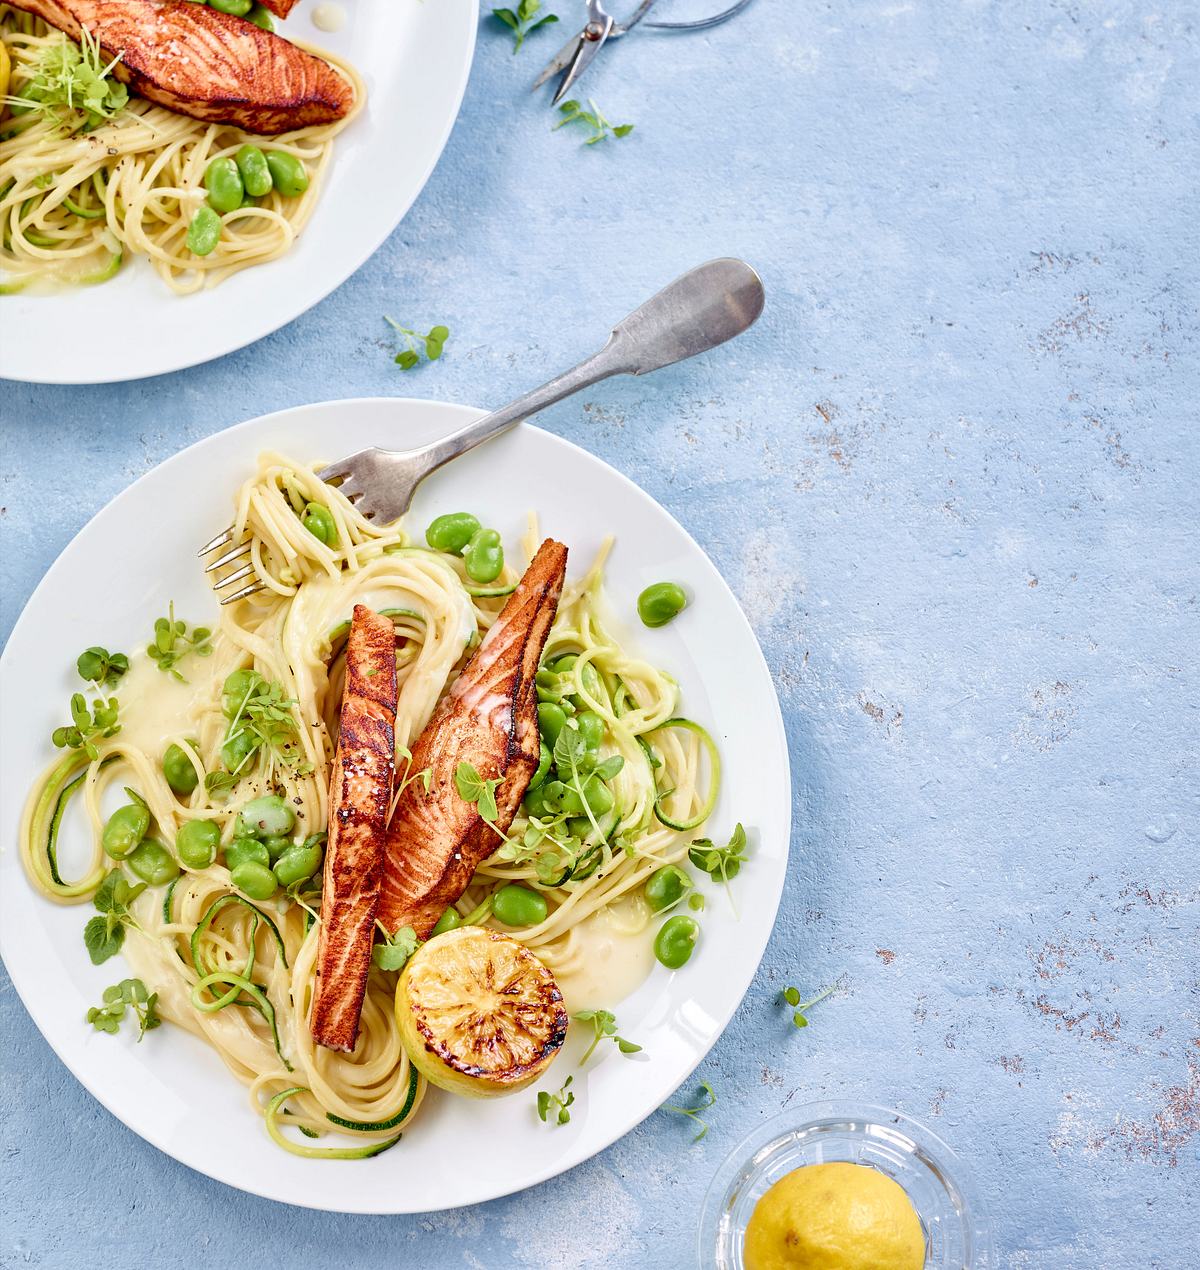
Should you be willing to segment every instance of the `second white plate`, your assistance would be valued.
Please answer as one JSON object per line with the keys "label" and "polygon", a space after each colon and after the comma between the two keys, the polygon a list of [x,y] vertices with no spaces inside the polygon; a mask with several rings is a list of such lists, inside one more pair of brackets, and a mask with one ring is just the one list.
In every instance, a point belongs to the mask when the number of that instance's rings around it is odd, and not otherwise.
{"label": "second white plate", "polygon": [[[645,1047],[633,1060],[608,1047],[580,1071],[581,1037],[573,1037],[552,1075],[575,1075],[571,1123],[557,1128],[537,1121],[532,1090],[486,1103],[433,1093],[399,1147],[370,1161],[335,1162],[299,1159],[271,1144],[242,1087],[203,1042],[167,1026],[137,1045],[131,1035],[101,1035],[84,1024],[86,1010],[121,971],[89,965],[81,937],[90,907],[52,905],[30,890],[15,847],[18,819],[30,786],[51,755],[50,733],[63,720],[79,651],[91,643],[129,651],[143,644],[169,600],[189,622],[211,621],[216,609],[196,562],[196,548],[230,520],[232,493],[264,448],[280,449],[299,460],[332,459],[371,445],[406,446],[446,434],[481,413],[457,405],[375,399],[325,403],[265,416],[208,438],[149,472],[104,509],[64,551],[31,597],[0,660],[0,753],[0,952],[21,998],[49,1044],[78,1079],[125,1124],[174,1158],[229,1185],[287,1203],[339,1211],[398,1213],[450,1208],[508,1194],[563,1172],[606,1147],[659,1107],[707,1054],[748,989],[769,937],[786,875],[791,803],[787,749],[777,698],[754,635],[721,576],[686,532],[646,494],[595,456],[528,424],[447,466],[424,484],[408,520],[414,535],[439,511],[470,509],[514,544],[531,508],[540,514],[542,531],[569,544],[573,577],[585,570],[607,534],[617,536],[605,583],[625,642],[678,677],[684,711],[709,727],[723,752],[723,787],[708,832],[723,840],[740,819],[750,833],[751,857],[732,884],[738,915],[717,889],[701,917],[703,935],[689,964],[673,974],[660,967],[618,1008],[622,1032]],[[637,622],[633,602],[644,586],[667,578],[681,583],[693,598],[689,608],[667,628],[649,632]]]}
{"label": "second white plate", "polygon": [[[349,277],[381,244],[407,212],[431,175],[456,119],[472,63],[478,19],[476,0],[348,0],[346,28],[330,35],[311,25],[312,4],[296,9],[279,33],[333,52],[353,63],[367,82],[366,108],[339,136],[318,204],[301,237],[283,258],[240,272],[209,291],[182,297],[169,292],[145,260],[135,260],[108,283],[39,295],[19,294],[0,298],[0,378],[46,383],[81,384],[134,380],[196,365],[248,345],[301,315]],[[94,332],[90,339],[72,337],[77,332]]]}

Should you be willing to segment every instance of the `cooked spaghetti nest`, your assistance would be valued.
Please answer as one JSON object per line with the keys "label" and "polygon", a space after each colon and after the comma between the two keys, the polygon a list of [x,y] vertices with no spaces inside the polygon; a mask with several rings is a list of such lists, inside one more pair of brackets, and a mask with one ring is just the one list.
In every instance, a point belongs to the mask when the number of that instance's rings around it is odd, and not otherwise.
{"label": "cooked spaghetti nest", "polygon": [[[33,283],[95,284],[113,277],[128,257],[145,256],[171,291],[185,295],[213,285],[243,269],[287,254],[313,213],[333,151],[334,139],[364,105],[364,83],[352,66],[323,51],[309,48],[351,83],[355,102],[345,118],[266,139],[226,124],[204,123],[134,96],[112,119],[90,131],[71,130],[50,112],[9,113],[0,122],[0,292],[18,291]],[[221,239],[209,255],[194,255],[186,243],[191,219],[207,198],[202,177],[212,160],[233,155],[247,143],[290,154],[303,163],[310,179],[305,192],[289,199],[273,188],[263,199],[222,215]],[[34,76],[39,57],[67,36],[38,18],[0,5],[0,34],[12,60],[11,96],[19,98]]]}
{"label": "cooked spaghetti nest", "polygon": [[[123,700],[124,731],[98,742],[94,760],[75,750],[44,773],[27,803],[19,837],[23,861],[34,887],[53,901],[76,904],[91,898],[112,864],[100,847],[105,821],[126,786],[144,799],[156,828],[151,834],[169,845],[189,819],[215,820],[228,847],[240,807],[266,793],[281,794],[295,810],[297,838],[324,830],[344,671],[344,641],[355,602],[392,615],[397,635],[397,774],[408,777],[408,751],[469,655],[501,610],[504,597],[472,597],[461,558],[411,545],[400,527],[376,527],[310,469],[282,455],[266,452],[235,498],[234,541],[250,536],[253,564],[267,590],[221,609],[211,657],[186,661],[187,686],[175,684],[139,655],[113,691]],[[316,890],[254,903],[237,894],[225,864],[183,870],[168,891],[151,886],[133,902],[135,922],[122,949],[135,974],[159,994],[159,1013],[212,1045],[250,1094],[276,1139],[304,1154],[325,1150],[279,1135],[278,1115],[312,1133],[336,1132],[350,1122],[366,1142],[390,1141],[419,1107],[425,1087],[403,1052],[392,1007],[397,974],[372,968],[355,1051],[342,1055],[313,1045],[308,1026],[321,900]],[[583,921],[605,909],[627,934],[649,925],[650,909],[635,897],[654,870],[685,857],[691,836],[660,823],[655,805],[696,829],[712,803],[706,746],[692,731],[672,726],[680,692],[673,678],[625,649],[606,625],[602,575],[608,542],[588,572],[564,589],[543,660],[573,652],[578,698],[607,723],[601,754],[626,760],[610,784],[618,813],[580,844],[590,863],[582,875],[548,884],[531,859],[485,861],[455,908],[460,916],[507,931],[559,974],[579,969],[585,950]],[[161,758],[168,744],[183,746],[199,773],[219,773],[229,724],[221,706],[224,680],[243,667],[282,687],[296,737],[287,761],[259,750],[231,786],[179,795],[166,782]],[[64,803],[78,786],[92,848],[78,881],[63,877],[55,849]],[[516,880],[545,897],[548,915],[539,925],[510,931],[487,916],[489,896]],[[138,739],[138,709],[170,690],[181,706],[150,748]],[[336,546],[327,546],[304,527],[299,516],[312,501],[326,506],[337,529]],[[507,563],[495,588],[512,589],[521,574]],[[507,837],[519,843],[529,820],[522,810]],[[533,517],[522,550],[531,558],[539,536]]]}

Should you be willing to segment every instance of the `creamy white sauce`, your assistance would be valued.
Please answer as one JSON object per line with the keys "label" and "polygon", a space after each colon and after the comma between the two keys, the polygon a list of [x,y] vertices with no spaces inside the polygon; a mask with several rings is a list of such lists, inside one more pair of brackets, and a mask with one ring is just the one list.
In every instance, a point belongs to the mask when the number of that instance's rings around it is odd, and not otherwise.
{"label": "creamy white sauce", "polygon": [[111,691],[120,701],[121,741],[141,749],[151,757],[159,757],[171,739],[194,734],[193,711],[198,710],[211,690],[211,677],[207,660],[191,656],[179,669],[192,682],[179,682],[173,675],[160,671],[155,663],[143,653],[132,655],[130,669]]}
{"label": "creamy white sauce", "polygon": [[314,26],[324,32],[337,32],[344,27],[346,20],[346,11],[340,4],[328,1],[318,5],[311,14],[311,19]]}
{"label": "creamy white sauce", "polygon": [[571,968],[554,971],[569,1011],[600,1008],[611,1009],[636,990],[647,977],[654,963],[652,930],[648,925],[633,930],[628,907],[620,902],[585,919],[575,930],[581,956],[572,959]]}

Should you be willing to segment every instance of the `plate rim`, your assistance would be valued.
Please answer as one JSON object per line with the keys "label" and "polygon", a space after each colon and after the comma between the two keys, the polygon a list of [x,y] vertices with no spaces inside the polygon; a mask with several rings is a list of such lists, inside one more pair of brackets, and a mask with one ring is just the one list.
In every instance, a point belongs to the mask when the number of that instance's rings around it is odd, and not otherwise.
{"label": "plate rim", "polygon": [[[248,340],[237,334],[197,358],[167,353],[165,364],[154,369],[131,373],[90,373],[86,378],[72,373],[73,360],[65,356],[46,363],[38,374],[7,374],[0,357],[0,382],[21,383],[51,386],[85,386],[140,382],[204,365],[258,343],[304,316],[352,278],[371,259],[398,228],[423,192],[441,159],[460,115],[476,54],[480,21],[479,0],[465,0],[469,13],[468,32],[457,83],[452,94],[453,108],[449,110],[426,167],[407,202],[402,203],[389,223],[381,225],[381,232],[364,239],[369,245],[343,274],[325,286],[297,311],[276,321],[271,318],[266,327]],[[173,347],[176,353],[183,353],[184,341],[176,341]],[[176,297],[183,303],[193,297]]]}
{"label": "plate rim", "polygon": [[[340,1200],[324,1200],[319,1192],[301,1199],[271,1191],[271,1179],[252,1189],[227,1175],[183,1158],[172,1146],[166,1133],[146,1131],[129,1123],[94,1087],[90,1074],[96,1066],[78,1065],[59,1051],[42,1027],[35,994],[23,991],[4,953],[10,937],[4,923],[0,922],[0,957],[13,988],[43,1041],[75,1080],[124,1128],[190,1170],[245,1194],[308,1210],[385,1216],[443,1212],[489,1202],[517,1194],[566,1173],[612,1147],[662,1107],[650,1106],[644,1114],[612,1133],[605,1129],[596,1144],[576,1145],[516,1182],[501,1181],[486,1195],[453,1200],[436,1208],[380,1207],[376,1190],[362,1188],[366,1203],[350,1206]],[[666,517],[720,582],[758,658],[758,666],[770,688],[773,722],[784,779],[782,852],[779,871],[779,883],[755,927],[741,928],[749,932],[743,943],[753,947],[754,960],[744,981],[714,1016],[717,1026],[675,1083],[676,1089],[685,1083],[716,1046],[750,990],[772,937],[786,885],[794,820],[791,792],[791,757],[781,704],[770,669],[753,627],[736,595],[713,561],[671,511],[619,469],[577,443],[525,421],[516,426],[536,431],[552,443],[581,453]],[[86,522],[60,552],[25,601],[0,654],[0,690],[9,674],[16,673],[10,654],[17,632],[43,589],[49,587],[62,562],[108,510],[168,464],[184,462],[193,451],[227,435],[277,424],[282,420],[333,407],[402,407],[443,410],[451,428],[484,416],[485,409],[435,399],[375,396],[325,399],[262,414],[214,432],[167,456],[107,501]],[[0,808],[6,821],[21,808]]]}

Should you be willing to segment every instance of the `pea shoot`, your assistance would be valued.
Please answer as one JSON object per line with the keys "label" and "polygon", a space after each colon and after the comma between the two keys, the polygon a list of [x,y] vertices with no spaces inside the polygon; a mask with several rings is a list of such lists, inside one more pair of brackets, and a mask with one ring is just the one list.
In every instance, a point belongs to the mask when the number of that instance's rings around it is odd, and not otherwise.
{"label": "pea shoot", "polygon": [[634,124],[624,124],[613,126],[602,114],[593,99],[588,100],[589,110],[583,109],[580,102],[572,99],[564,102],[558,107],[562,117],[552,130],[557,130],[569,124],[582,123],[591,129],[591,135],[584,140],[584,145],[594,145],[611,136],[618,139],[623,138],[633,131]]}
{"label": "pea shoot", "polygon": [[405,338],[407,347],[396,354],[394,362],[406,371],[412,369],[421,362],[421,355],[417,350],[418,344],[422,345],[425,358],[431,362],[440,359],[444,350],[444,346],[450,335],[449,327],[441,324],[433,326],[425,335],[404,326],[385,314],[384,319],[394,330]]}
{"label": "pea shoot", "polygon": [[85,26],[81,28],[78,43],[63,34],[58,42],[49,44],[39,54],[32,79],[25,85],[21,96],[7,98],[7,104],[39,113],[56,124],[65,132],[90,131],[109,121],[125,107],[129,98],[126,86],[114,78],[113,71],[122,54],[106,61],[98,41]]}
{"label": "pea shoot", "polygon": [[689,859],[698,868],[709,875],[714,881],[719,879],[724,884],[737,875],[742,864],[748,861],[746,832],[740,822],[736,825],[729,842],[723,847],[716,847],[712,840],[706,838],[694,840],[689,851]]}
{"label": "pea shoot", "polygon": [[93,646],[81,653],[76,662],[77,670],[81,678],[100,687],[111,686],[129,670],[128,657],[121,653],[112,653],[100,646]]}
{"label": "pea shoot", "polygon": [[209,791],[225,790],[236,784],[252,759],[260,753],[266,757],[269,771],[278,765],[286,768],[296,775],[304,775],[312,770],[312,764],[305,760],[293,712],[296,702],[286,697],[281,684],[268,681],[252,668],[232,671],[223,684],[223,710],[229,722],[221,753],[226,770],[209,772],[204,779]]}
{"label": "pea shoot", "polygon": [[76,693],[70,698],[71,725],[58,727],[52,733],[52,742],[56,748],[81,749],[93,762],[99,758],[96,740],[111,738],[120,731],[118,698],[113,697],[106,699],[100,697],[89,705],[83,694]]}
{"label": "pea shoot", "polygon": [[710,1127],[703,1119],[701,1114],[716,1104],[717,1097],[711,1085],[706,1081],[701,1081],[699,1086],[700,1092],[697,1096],[701,1100],[695,1107],[686,1107],[674,1104],[664,1104],[662,1109],[685,1116],[701,1127],[691,1141],[696,1144],[705,1137]]}
{"label": "pea shoot", "polygon": [[178,682],[188,682],[176,668],[177,664],[190,654],[206,657],[212,654],[211,631],[205,627],[195,627],[189,634],[187,623],[175,618],[174,606],[172,601],[168,607],[168,616],[156,619],[154,626],[155,634],[153,642],[147,647],[147,654],[157,665],[160,671],[171,674]]}
{"label": "pea shoot", "polygon": [[103,990],[101,1007],[90,1007],[85,1018],[96,1030],[110,1034],[117,1034],[128,1008],[132,1010],[139,1024],[138,1044],[144,1037],[146,1032],[160,1026],[161,1020],[157,1013],[156,1006],[158,994],[149,992],[141,979],[127,978]]}
{"label": "pea shoot", "polygon": [[491,12],[492,16],[511,30],[514,37],[513,56],[517,54],[528,36],[542,27],[559,22],[557,15],[550,13],[541,14],[542,6],[541,0],[521,0],[515,11],[508,8],[493,8]]}
{"label": "pea shoot", "polygon": [[779,1004],[793,1009],[792,1022],[797,1029],[808,1027],[809,1020],[804,1012],[831,995],[836,985],[832,985],[807,1001],[802,1001],[799,989],[794,986],[789,985],[780,993]]}
{"label": "pea shoot", "polygon": [[627,1056],[642,1051],[641,1046],[618,1035],[616,1015],[606,1010],[585,1010],[574,1013],[573,1018],[582,1023],[591,1023],[594,1035],[590,1045],[581,1058],[579,1063],[580,1067],[584,1066],[601,1041],[607,1038],[612,1039],[621,1053]]}
{"label": "pea shoot", "polygon": [[553,1114],[553,1122],[560,1126],[569,1123],[571,1117],[568,1108],[574,1103],[575,1097],[573,1092],[567,1092],[574,1078],[569,1075],[556,1095],[546,1091],[538,1091],[536,1101],[538,1118],[546,1124]]}
{"label": "pea shoot", "polygon": [[121,950],[127,927],[142,929],[129,912],[129,906],[146,888],[145,882],[131,884],[119,869],[113,869],[101,883],[93,897],[93,903],[99,915],[90,919],[84,929],[84,941],[92,963],[98,966]]}
{"label": "pea shoot", "polygon": [[382,970],[399,971],[416,950],[420,943],[412,926],[402,926],[393,934],[389,935],[384,931],[384,941],[373,946],[371,963]]}
{"label": "pea shoot", "polygon": [[498,811],[495,795],[496,788],[503,783],[504,777],[484,779],[472,763],[465,761],[459,763],[455,773],[455,782],[460,798],[469,803],[475,803],[482,819],[490,824],[494,824],[498,818]]}

